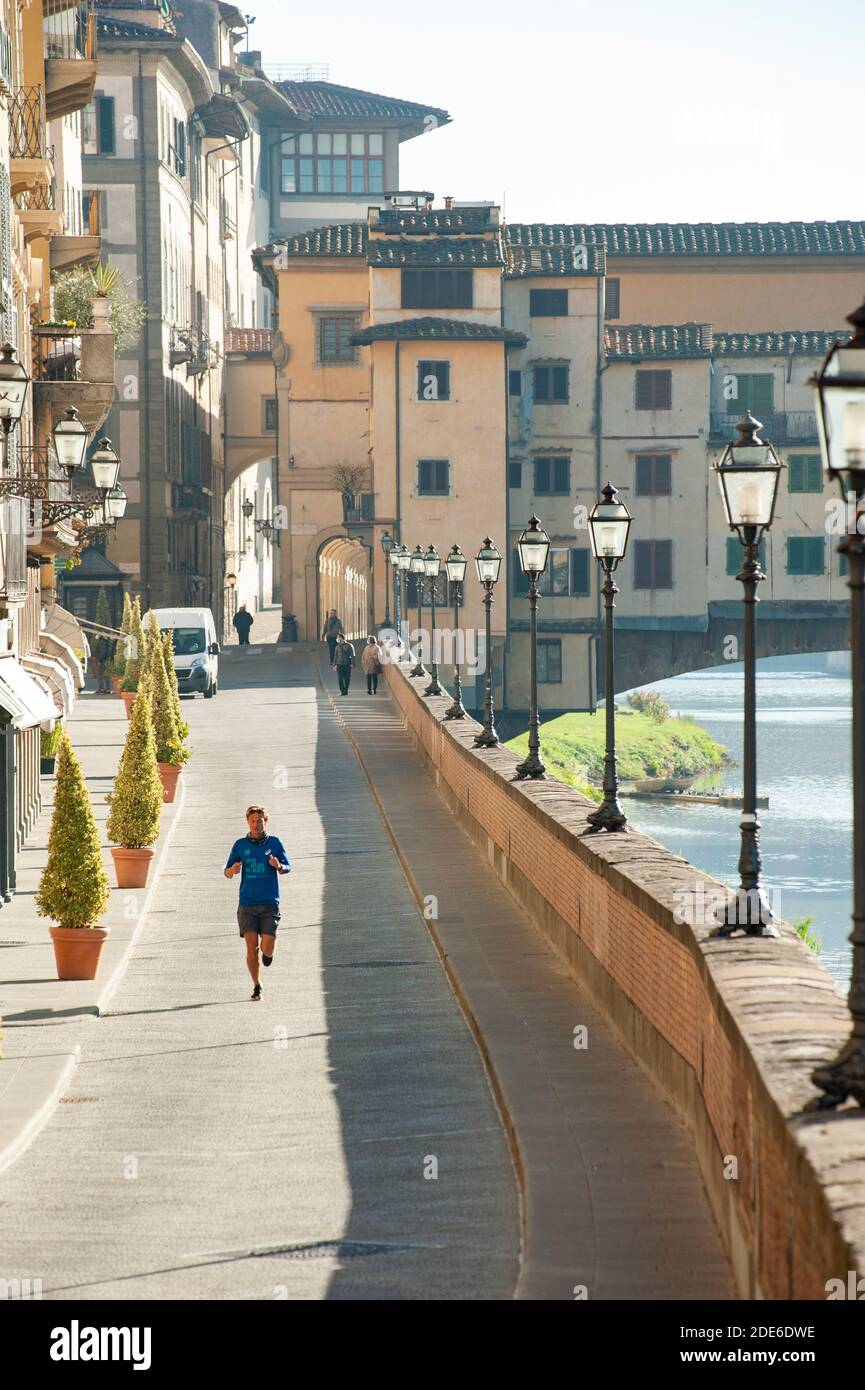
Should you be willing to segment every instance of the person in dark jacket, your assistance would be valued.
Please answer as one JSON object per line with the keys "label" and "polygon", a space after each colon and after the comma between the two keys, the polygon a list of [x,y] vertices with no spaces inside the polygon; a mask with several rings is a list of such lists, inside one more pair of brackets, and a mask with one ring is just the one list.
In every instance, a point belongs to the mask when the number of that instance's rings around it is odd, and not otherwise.
{"label": "person in dark jacket", "polygon": [[331,609],[326,619],[321,639],[327,641],[329,662],[333,667],[335,660],[335,650],[338,635],[343,632],[343,626],[337,614],[336,609]]}
{"label": "person in dark jacket", "polygon": [[340,631],[337,637],[334,658],[334,667],[337,673],[340,693],[343,697],[348,694],[352,671],[355,665],[355,649]]}
{"label": "person in dark jacket", "polygon": [[237,632],[240,645],[249,645],[249,633],[254,621],[251,614],[247,610],[245,605],[241,605],[233,620],[233,625]]}
{"label": "person in dark jacket", "polygon": [[111,676],[107,666],[113,659],[115,644],[112,640],[103,635],[98,635],[91,641],[91,669],[97,680],[97,693],[104,694],[112,694]]}

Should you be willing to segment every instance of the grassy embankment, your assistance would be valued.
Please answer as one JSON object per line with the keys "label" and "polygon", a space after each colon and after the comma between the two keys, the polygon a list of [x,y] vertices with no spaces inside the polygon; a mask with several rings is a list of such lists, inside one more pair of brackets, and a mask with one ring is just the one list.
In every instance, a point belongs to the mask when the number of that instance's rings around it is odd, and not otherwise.
{"label": "grassy embankment", "polygon": [[[643,713],[619,709],[616,718],[617,763],[619,779],[627,781],[650,777],[689,777],[717,770],[729,763],[727,752],[695,721],[684,717],[668,718],[661,722]],[[593,715],[576,713],[564,715],[541,726],[542,755],[550,774],[599,802],[603,798],[597,786],[602,781],[605,744],[605,723],[603,711]],[[522,757],[528,752],[528,734],[522,734],[506,745]]]}

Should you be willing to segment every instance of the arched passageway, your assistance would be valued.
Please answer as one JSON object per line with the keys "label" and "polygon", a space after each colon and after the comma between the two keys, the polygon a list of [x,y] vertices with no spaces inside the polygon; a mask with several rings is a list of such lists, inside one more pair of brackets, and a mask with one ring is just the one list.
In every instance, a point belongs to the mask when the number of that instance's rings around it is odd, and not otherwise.
{"label": "arched passageway", "polygon": [[336,535],[325,541],[317,551],[316,589],[317,609],[317,633],[321,633],[326,614],[332,609],[336,609],[346,633],[352,640],[366,636],[370,630],[369,585],[369,551],[360,541]]}

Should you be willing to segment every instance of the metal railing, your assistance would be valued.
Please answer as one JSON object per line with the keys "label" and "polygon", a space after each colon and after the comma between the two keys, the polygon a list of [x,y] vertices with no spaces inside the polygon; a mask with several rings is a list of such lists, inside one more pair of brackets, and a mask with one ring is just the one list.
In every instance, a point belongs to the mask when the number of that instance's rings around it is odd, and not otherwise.
{"label": "metal railing", "polygon": [[33,328],[32,377],[33,381],[80,381],[81,367],[81,336],[68,329],[38,326]]}
{"label": "metal railing", "polygon": [[[812,411],[795,411],[791,412],[768,412],[759,414],[762,424],[761,436],[773,443],[799,443],[816,444],[818,440],[816,417]],[[744,412],[743,408],[732,414],[712,412],[710,418],[710,439],[727,442],[733,440],[737,436],[736,422]]]}
{"label": "metal railing", "polygon": [[21,192],[14,197],[14,205],[19,211],[34,210],[57,211],[57,189],[56,180],[52,179],[49,185]]}
{"label": "metal railing", "polygon": [[10,158],[48,158],[47,136],[44,93],[41,85],[17,89],[8,106],[10,149]]}
{"label": "metal railing", "polygon": [[330,71],[330,64],[264,64],[264,71],[267,77],[273,82],[288,81],[304,82],[321,81],[329,81]]}
{"label": "metal railing", "polygon": [[44,0],[44,53],[46,59],[94,59],[96,55],[96,26],[94,0],[78,0],[72,3],[67,0]]}

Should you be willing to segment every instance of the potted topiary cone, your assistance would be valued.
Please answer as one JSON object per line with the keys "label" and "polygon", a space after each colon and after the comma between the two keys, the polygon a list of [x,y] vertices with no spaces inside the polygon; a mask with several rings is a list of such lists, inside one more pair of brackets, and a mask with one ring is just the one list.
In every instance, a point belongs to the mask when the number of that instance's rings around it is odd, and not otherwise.
{"label": "potted topiary cone", "polygon": [[157,768],[151,709],[152,701],[149,677],[142,677],[131,716],[126,740],[113,790],[109,797],[110,812],[107,824],[108,837],[114,843],[111,852],[114,860],[118,888],[145,887],[154,853],[150,847],[159,836],[162,799],[162,787]]}
{"label": "potted topiary cone", "polygon": [[171,689],[164,663],[164,651],[161,636],[155,617],[151,612],[148,634],[147,674],[152,692],[152,715],[156,749],[157,766],[163,789],[163,800],[170,803],[175,799],[177,783],[188,753],[183,746],[177,727]]}
{"label": "potted topiary cone", "polygon": [[109,886],[101,852],[98,832],[81,766],[65,731],[61,730],[58,742],[55,800],[48,845],[48,858],[35,899],[38,913],[54,920],[50,928],[59,980],[87,980],[96,978],[101,951],[111,929],[97,925],[109,902]]}
{"label": "potted topiary cone", "polygon": [[126,668],[125,638],[131,633],[132,613],[132,606],[128,591],[124,591],[123,608],[120,629],[122,635],[117,642],[114,656],[110,664],[111,677],[115,696],[122,697],[122,682]]}
{"label": "potted topiary cone", "polygon": [[140,599],[137,594],[132,603],[129,635],[131,640],[131,655],[127,658],[121,690],[127,716],[131,717],[132,709],[135,703],[141,673],[146,655],[146,642],[141,615]]}
{"label": "potted topiary cone", "polygon": [[170,629],[163,634],[162,642],[164,663],[169,682],[176,723],[181,742],[185,743],[189,734],[189,726],[183,716],[176,670],[174,660],[174,647],[172,631]]}

